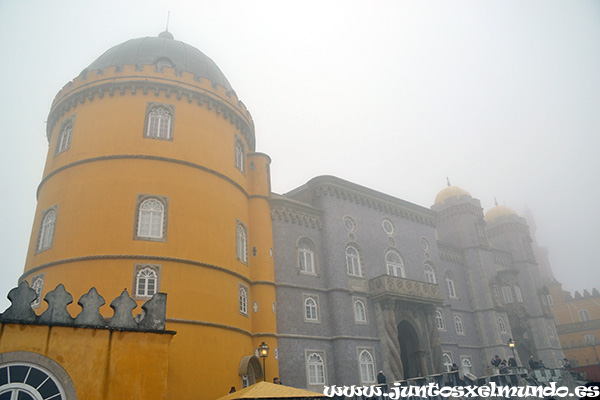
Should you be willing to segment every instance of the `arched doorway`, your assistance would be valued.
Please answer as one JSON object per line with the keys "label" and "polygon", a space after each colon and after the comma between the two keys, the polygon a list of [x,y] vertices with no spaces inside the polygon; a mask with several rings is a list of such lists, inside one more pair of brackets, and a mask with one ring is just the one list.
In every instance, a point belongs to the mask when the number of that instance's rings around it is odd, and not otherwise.
{"label": "arched doorway", "polygon": [[398,342],[399,340],[401,358],[404,374],[403,378],[406,379],[421,376],[426,372],[423,368],[419,338],[415,329],[411,323],[406,320],[404,320],[398,324]]}

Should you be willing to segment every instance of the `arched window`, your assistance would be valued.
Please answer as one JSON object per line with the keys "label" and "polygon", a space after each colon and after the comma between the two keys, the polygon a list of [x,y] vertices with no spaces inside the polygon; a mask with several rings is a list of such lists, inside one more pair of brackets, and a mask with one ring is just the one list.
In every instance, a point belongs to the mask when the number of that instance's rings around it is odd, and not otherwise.
{"label": "arched window", "polygon": [[360,259],[359,253],[357,249],[353,246],[350,245],[346,247],[345,255],[346,253],[347,270],[349,275],[354,276],[361,277],[362,275]]}
{"label": "arched window", "polygon": [[447,353],[443,353],[442,359],[443,357],[443,362],[444,368],[446,372],[450,372],[452,370],[452,366],[453,362],[451,356]]}
{"label": "arched window", "polygon": [[360,375],[362,383],[375,383],[375,371],[373,358],[369,351],[364,350],[360,352],[359,357]]}
{"label": "arched window", "polygon": [[55,230],[57,215],[56,206],[44,212],[38,236],[38,242],[36,248],[38,252],[46,250],[51,248],[53,243],[53,237]]}
{"label": "arched window", "polygon": [[434,283],[433,284],[437,283],[436,280],[435,272],[432,266],[428,264],[425,264],[424,266],[424,270],[425,280],[430,283]]}
{"label": "arched window", "polygon": [[73,118],[71,117],[63,123],[58,137],[56,146],[55,151],[55,156],[69,149],[71,141],[73,130]]}
{"label": "arched window", "polygon": [[236,229],[236,255],[237,259],[244,263],[248,263],[248,251],[247,234],[245,226],[238,221]]}
{"label": "arched window", "polygon": [[501,333],[507,333],[507,330],[505,322],[503,318],[502,317],[498,317],[498,326]]}
{"label": "arched window", "polygon": [[588,310],[584,309],[580,309],[578,312],[578,315],[581,322],[589,321],[591,319]]}
{"label": "arched window", "polygon": [[502,288],[502,292],[504,300],[504,303],[512,303],[515,301],[514,300],[511,288],[508,286],[503,286]]}
{"label": "arched window", "polygon": [[172,140],[172,116],[170,111],[167,107],[159,106],[155,106],[150,108],[147,119],[147,124],[146,137],[150,138],[166,140]]}
{"label": "arched window", "polygon": [[138,213],[137,238],[156,239],[163,239],[164,233],[165,207],[163,203],[156,198],[148,198],[140,203]]}
{"label": "arched window", "polygon": [[236,136],[235,142],[235,146],[234,150],[235,154],[235,166],[239,171],[244,172],[245,172],[245,150],[243,142],[238,138]]}
{"label": "arched window", "polygon": [[447,286],[448,292],[448,296],[451,298],[457,298],[454,282],[454,277],[452,273],[453,272],[447,271],[445,275],[445,279]]}
{"label": "arched window", "polygon": [[405,274],[403,262],[401,256],[395,251],[390,250],[386,254],[386,262],[388,273],[389,275],[404,278]]}
{"label": "arched window", "polygon": [[299,239],[298,248],[298,256],[299,268],[300,272],[311,274],[316,273],[314,251],[315,247],[312,241],[306,238]]}
{"label": "arched window", "polygon": [[358,322],[367,322],[366,312],[366,308],[365,305],[362,300],[355,300],[354,303],[355,321]]}
{"label": "arched window", "polygon": [[238,290],[239,312],[244,315],[248,316],[248,302],[249,304],[248,295],[248,287],[240,283],[238,289]]}
{"label": "arched window", "polygon": [[463,374],[469,373],[471,372],[472,364],[470,359],[468,358],[463,358],[461,361],[462,366]]}
{"label": "arched window", "polygon": [[306,297],[304,302],[305,310],[305,319],[311,321],[318,321],[318,310],[317,303],[314,298],[310,297]]}
{"label": "arched window", "polygon": [[136,297],[151,297],[156,293],[157,289],[157,285],[158,277],[157,273],[154,268],[148,267],[143,267],[137,272],[136,279]]}
{"label": "arched window", "polygon": [[546,329],[549,337],[555,337],[554,329],[550,323],[547,323],[546,325]]}
{"label": "arched window", "polygon": [[455,330],[457,334],[464,335],[465,331],[464,330],[462,318],[459,316],[455,316],[454,319]]}
{"label": "arched window", "polygon": [[309,385],[321,385],[325,384],[325,373],[323,357],[317,353],[310,353],[307,357],[307,363],[308,377]]}
{"label": "arched window", "polygon": [[443,313],[441,310],[436,310],[435,315],[436,321],[436,325],[438,330],[444,330],[445,328]]}
{"label": "arched window", "polygon": [[523,299],[521,291],[519,286],[518,285],[514,285],[513,287],[515,294],[515,298],[517,302],[523,302]]}
{"label": "arched window", "polygon": [[493,289],[494,296],[498,297],[500,296],[500,292],[498,286],[495,284],[492,285]]}
{"label": "arched window", "polygon": [[4,364],[0,366],[0,399],[5,400],[17,399],[30,400],[66,400],[66,396],[65,391],[57,378],[51,372],[40,366],[23,362],[13,362],[15,363]]}

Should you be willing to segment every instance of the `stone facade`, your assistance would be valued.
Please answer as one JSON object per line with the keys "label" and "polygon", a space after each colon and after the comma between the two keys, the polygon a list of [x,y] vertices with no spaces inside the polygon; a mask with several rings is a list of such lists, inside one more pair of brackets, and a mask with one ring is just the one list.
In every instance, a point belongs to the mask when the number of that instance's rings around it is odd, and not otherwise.
{"label": "stone facade", "polygon": [[[516,357],[521,366],[532,355],[545,361],[547,366],[558,366],[562,355],[552,317],[542,305],[538,289],[542,286],[535,257],[528,247],[531,241],[526,221],[516,215],[501,215],[503,210],[490,210],[490,218],[485,218],[479,201],[461,189],[450,187],[441,192],[431,210],[334,177],[316,177],[304,185],[282,196],[273,196],[271,203],[273,224],[277,294],[280,374],[286,384],[318,390],[324,385],[369,384],[380,369],[386,374],[388,382],[442,372],[455,363],[461,367],[461,371],[480,375],[493,372],[489,362],[496,353],[506,360],[513,355],[507,344],[511,337],[516,343]],[[307,318],[307,296],[317,299],[318,319]],[[314,353],[321,357],[323,373],[312,363]],[[311,243],[312,262],[306,262],[305,242]],[[366,317],[362,318],[361,309],[357,299],[365,304]]]}

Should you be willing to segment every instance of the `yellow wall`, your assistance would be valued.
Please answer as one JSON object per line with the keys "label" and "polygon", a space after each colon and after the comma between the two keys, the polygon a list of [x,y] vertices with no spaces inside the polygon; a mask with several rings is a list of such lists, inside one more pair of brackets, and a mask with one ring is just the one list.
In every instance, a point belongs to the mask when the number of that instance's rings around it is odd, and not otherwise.
{"label": "yellow wall", "polygon": [[78,400],[107,400],[111,399],[152,400],[167,399],[168,348],[173,334],[168,332],[162,333],[122,332],[105,329],[97,329],[15,324],[0,324],[0,353],[23,351],[40,354],[53,360],[66,370],[76,389]]}
{"label": "yellow wall", "polygon": [[[161,265],[160,291],[168,293],[167,328],[178,332],[169,349],[169,399],[210,399],[226,394],[231,386],[241,387],[238,365],[243,357],[254,354],[255,349],[263,340],[276,349],[275,290],[272,251],[272,230],[268,198],[270,191],[269,156],[253,152],[253,123],[244,106],[231,94],[205,80],[197,81],[188,73],[178,78],[168,67],[160,74],[147,65],[142,72],[126,66],[121,73],[108,69],[99,76],[94,72],[76,79],[58,94],[49,118],[50,143],[43,179],[39,189],[37,209],[23,278],[29,281],[37,274],[45,273],[43,295],[63,282],[76,301],[93,286],[107,299],[116,298],[125,287],[133,297],[134,266],[141,263]],[[137,197],[140,193],[169,197],[166,242],[134,240]],[[147,102],[174,105],[173,141],[143,138]],[[58,212],[52,248],[35,254],[42,212],[56,204]],[[74,115],[75,119],[70,149],[58,155],[54,155],[61,122]],[[173,85],[171,91],[115,90],[111,96],[104,86],[102,98],[94,88],[103,85],[128,86],[141,81],[150,88],[154,84]],[[247,265],[236,259],[236,221],[240,221],[247,227],[249,260]],[[247,152],[245,172],[238,171],[234,161],[234,145],[236,138],[243,141]],[[238,287],[240,283],[249,287],[249,312],[247,316],[239,314]],[[201,105],[185,96],[178,98],[177,87],[205,97]],[[278,375],[277,361],[270,354],[267,367],[267,380]],[[101,310],[106,317],[113,314],[107,303]],[[72,315],[78,314],[79,306],[73,304],[68,308]],[[57,118],[65,104],[71,105]],[[233,115],[237,116],[239,122],[232,125]],[[257,313],[252,309],[255,301],[258,305]],[[207,95],[213,104],[206,105]],[[43,303],[37,313],[46,309]]]}

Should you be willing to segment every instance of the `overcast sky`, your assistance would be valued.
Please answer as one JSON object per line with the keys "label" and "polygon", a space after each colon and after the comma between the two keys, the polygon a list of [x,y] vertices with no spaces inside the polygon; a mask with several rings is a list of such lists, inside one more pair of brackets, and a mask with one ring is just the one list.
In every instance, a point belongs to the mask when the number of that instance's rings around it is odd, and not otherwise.
{"label": "overcast sky", "polygon": [[3,143],[0,150],[3,226],[0,235],[0,312],[8,306],[6,295],[22,273],[36,205],[35,192],[41,178],[47,147],[45,121],[55,94],[108,48],[132,38],[156,35],[163,30],[170,10],[169,30],[175,37],[200,49],[217,63],[254,118],[258,150],[272,157],[272,191],[285,193],[318,175],[333,175],[426,207],[431,206],[438,191],[446,186],[446,177],[482,201],[485,212],[494,205],[494,198],[522,215],[528,206],[536,219],[538,243],[549,248],[554,273],[568,291],[600,288],[599,264],[594,252],[600,238],[597,233],[600,220],[600,1],[557,0],[421,1],[130,1],[0,0],[0,74],[2,84],[0,115]]}

